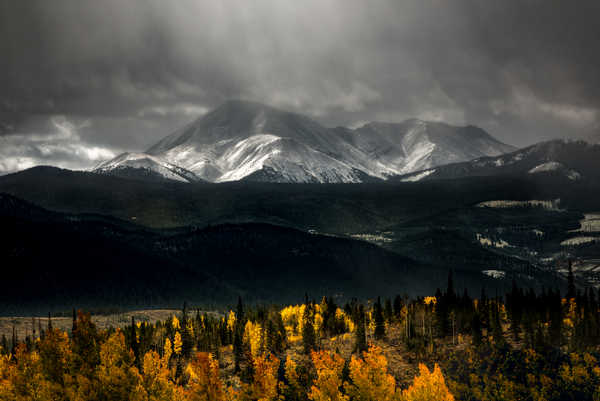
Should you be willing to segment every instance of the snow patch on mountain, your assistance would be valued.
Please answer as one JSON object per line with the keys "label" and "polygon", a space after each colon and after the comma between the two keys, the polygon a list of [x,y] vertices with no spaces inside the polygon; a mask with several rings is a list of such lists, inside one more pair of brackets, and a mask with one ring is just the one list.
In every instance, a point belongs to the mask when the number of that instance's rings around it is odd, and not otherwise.
{"label": "snow patch on mountain", "polygon": [[165,161],[160,158],[143,153],[123,153],[113,159],[101,163],[92,170],[97,173],[116,174],[127,171],[128,173],[134,170],[138,170],[142,174],[149,176],[157,176],[169,180],[185,182],[199,181],[195,174],[180,167]]}
{"label": "snow patch on mountain", "polygon": [[561,172],[568,178],[575,181],[581,179],[581,174],[573,169],[569,169],[559,162],[551,161],[552,162],[547,162],[539,165],[533,168],[528,171],[529,174],[534,174],[550,172]]}
{"label": "snow patch on mountain", "polygon": [[435,172],[435,168],[431,170],[426,170],[422,172],[411,175],[400,180],[403,182],[414,182],[419,181],[432,174]]}

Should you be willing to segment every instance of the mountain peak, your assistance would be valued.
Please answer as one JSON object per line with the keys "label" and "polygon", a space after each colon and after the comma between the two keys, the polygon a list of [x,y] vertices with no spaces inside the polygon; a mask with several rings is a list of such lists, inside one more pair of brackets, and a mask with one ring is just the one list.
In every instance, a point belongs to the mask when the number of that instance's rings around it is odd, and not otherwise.
{"label": "mountain peak", "polygon": [[355,130],[327,128],[306,116],[252,101],[233,99],[225,102],[205,115],[161,140],[144,153],[121,155],[99,167],[104,171],[124,166],[149,169],[166,176],[180,168],[186,181],[192,176],[213,182],[239,180],[243,178],[292,182],[358,182],[366,180],[381,179],[443,164],[469,160],[484,156],[494,156],[515,149],[496,140],[484,131],[475,127],[454,127],[447,124],[413,119],[398,123],[371,122]]}

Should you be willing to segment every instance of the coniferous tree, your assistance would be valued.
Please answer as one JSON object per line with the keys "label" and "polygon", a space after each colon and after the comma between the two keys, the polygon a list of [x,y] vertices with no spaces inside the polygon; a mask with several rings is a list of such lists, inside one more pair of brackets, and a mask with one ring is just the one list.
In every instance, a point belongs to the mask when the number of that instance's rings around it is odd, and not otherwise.
{"label": "coniferous tree", "polygon": [[304,352],[307,354],[311,354],[309,353],[316,348],[316,343],[314,325],[314,315],[312,312],[312,304],[310,303],[305,306],[303,317],[302,336]]}
{"label": "coniferous tree", "polygon": [[384,304],[384,316],[387,322],[390,324],[392,323],[394,315],[393,313],[393,309],[391,300],[387,297]]}
{"label": "coniferous tree", "polygon": [[238,297],[238,302],[236,310],[236,318],[234,327],[233,340],[233,347],[235,364],[234,368],[235,372],[239,372],[241,363],[244,355],[243,344],[243,334],[246,322],[244,313],[244,309],[241,297]]}
{"label": "coniferous tree", "polygon": [[394,298],[393,307],[394,315],[397,320],[401,319],[402,310],[403,306],[402,296],[398,295]]}
{"label": "coniferous tree", "polygon": [[0,345],[0,352],[5,355],[7,354],[9,350],[8,347],[8,342],[6,337],[3,333]]}
{"label": "coniferous tree", "polygon": [[555,294],[552,290],[547,296],[548,299],[547,306],[549,309],[549,315],[550,319],[549,328],[549,339],[552,345],[556,346],[560,346],[562,342],[562,327],[563,323],[562,306],[561,298],[559,291]]}
{"label": "coniferous tree", "polygon": [[355,340],[354,351],[360,354],[361,353],[367,350],[366,336],[365,315],[363,304],[359,305],[355,314],[355,326],[356,324],[355,333]]}
{"label": "coniferous tree", "polygon": [[436,291],[435,298],[436,298],[435,311],[437,330],[437,335],[442,338],[448,335],[449,329],[449,312],[448,299],[449,299],[446,295],[441,293],[439,287]]}
{"label": "coniferous tree", "polygon": [[189,359],[191,355],[193,346],[193,341],[192,334],[189,329],[190,324],[188,316],[187,304],[188,303],[184,302],[182,313],[181,331],[182,339],[182,354],[185,359]]}
{"label": "coniferous tree", "polygon": [[476,311],[473,315],[471,323],[472,341],[474,346],[478,346],[481,345],[483,336],[482,334],[480,318],[479,319],[479,315]]}
{"label": "coniferous tree", "polygon": [[14,356],[16,353],[16,348],[18,343],[18,339],[15,326],[13,323],[12,332],[11,350],[11,354]]}
{"label": "coniferous tree", "polygon": [[383,310],[380,297],[378,297],[376,302],[374,306],[374,320],[375,326],[374,335],[376,339],[383,339],[385,336],[385,321],[383,313]]}
{"label": "coniferous tree", "polygon": [[503,335],[503,331],[500,318],[499,308],[499,304],[497,300],[492,305],[492,315],[490,320],[492,328],[492,335],[495,345],[500,348],[504,347],[506,343]]}
{"label": "coniferous tree", "polygon": [[137,339],[137,333],[135,319],[133,315],[131,317],[130,345],[129,343],[130,348],[133,352],[137,362],[141,366],[139,345]]}

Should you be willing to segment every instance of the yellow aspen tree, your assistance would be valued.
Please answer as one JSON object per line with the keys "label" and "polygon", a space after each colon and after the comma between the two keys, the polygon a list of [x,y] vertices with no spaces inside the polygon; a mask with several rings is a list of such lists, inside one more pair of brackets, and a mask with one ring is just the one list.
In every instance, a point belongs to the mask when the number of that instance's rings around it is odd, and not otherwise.
{"label": "yellow aspen tree", "polygon": [[180,399],[181,397],[178,398],[178,392],[176,387],[170,379],[170,373],[168,365],[168,359],[162,358],[154,351],[149,351],[144,355],[143,362],[143,385],[148,397],[148,401],[163,401]]}
{"label": "yellow aspen tree", "polygon": [[350,365],[350,373],[351,383],[346,382],[344,386],[347,393],[352,400],[365,401],[373,401],[371,400],[383,401],[394,400],[396,392],[395,380],[387,371],[387,359],[382,353],[382,349],[376,346],[371,346],[368,351],[363,352],[362,358],[353,356]]}
{"label": "yellow aspen tree", "polygon": [[189,377],[189,386],[186,392],[186,400],[191,401],[222,401],[226,399],[226,392],[222,380],[220,379],[218,361],[213,358],[211,354],[204,352],[198,352],[193,360],[187,365],[186,372]]}
{"label": "yellow aspen tree", "polygon": [[180,331],[176,331],[174,336],[173,347],[173,351],[176,355],[180,355],[182,351],[182,338],[180,333],[178,332]]}
{"label": "yellow aspen tree", "polygon": [[12,378],[14,375],[14,366],[10,355],[4,355],[0,354],[0,400],[9,400],[12,396],[14,399],[14,387],[12,382]]}
{"label": "yellow aspen tree", "polygon": [[97,374],[99,381],[99,399],[113,400],[124,399],[134,401],[147,399],[146,391],[144,390],[142,378],[134,364],[134,356],[132,351],[125,344],[125,339],[123,333],[119,330],[108,337],[108,339],[100,346],[100,364],[98,367]]}
{"label": "yellow aspen tree", "polygon": [[228,330],[233,331],[234,327],[235,327],[236,317],[235,312],[232,310],[230,310],[227,319],[227,328]]}
{"label": "yellow aspen tree", "polygon": [[169,338],[167,338],[166,337],[165,342],[163,349],[163,360],[164,360],[168,363],[173,352],[173,349],[172,344]]}
{"label": "yellow aspen tree", "polygon": [[317,376],[311,389],[308,395],[310,400],[315,401],[345,401],[349,398],[342,393],[342,372],[344,365],[344,361],[340,355],[336,353],[332,353],[328,351],[311,351],[311,357],[316,370]]}
{"label": "yellow aspen tree", "polygon": [[261,353],[263,349],[263,343],[264,337],[262,328],[259,323],[255,323],[248,321],[245,326],[243,338],[244,342],[249,343],[251,353],[253,357],[257,357]]}
{"label": "yellow aspen tree", "polygon": [[178,330],[181,328],[179,319],[174,315],[171,322],[173,329]]}
{"label": "yellow aspen tree", "polygon": [[437,364],[434,367],[433,372],[430,372],[424,364],[419,364],[419,368],[420,374],[414,378],[413,382],[409,387],[409,388],[403,391],[401,399],[403,401],[454,401],[454,397],[450,392],[446,385],[442,372]]}
{"label": "yellow aspen tree", "polygon": [[58,384],[64,384],[64,377],[68,372],[70,363],[72,363],[72,354],[69,339],[67,333],[57,329],[49,329],[45,334],[44,338],[38,343],[38,347],[40,355],[40,359],[42,370],[47,379]]}

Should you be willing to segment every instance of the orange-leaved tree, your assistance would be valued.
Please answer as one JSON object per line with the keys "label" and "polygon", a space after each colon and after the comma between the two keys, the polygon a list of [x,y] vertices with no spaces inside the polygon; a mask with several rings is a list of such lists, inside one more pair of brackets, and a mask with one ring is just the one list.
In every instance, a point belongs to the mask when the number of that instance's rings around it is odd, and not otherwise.
{"label": "orange-leaved tree", "polygon": [[350,363],[350,375],[351,381],[344,384],[346,391],[352,400],[367,401],[375,400],[380,401],[394,400],[396,392],[395,380],[391,375],[387,373],[387,359],[382,353],[382,349],[376,346],[371,346],[367,351],[363,352],[362,358],[353,357]]}
{"label": "orange-leaved tree", "polygon": [[450,392],[446,385],[443,375],[438,365],[436,363],[432,372],[423,364],[419,364],[419,368],[420,374],[414,378],[413,382],[410,387],[402,392],[401,401],[454,401],[454,397]]}
{"label": "orange-leaved tree", "polygon": [[243,399],[265,401],[278,400],[278,383],[277,376],[279,365],[279,359],[270,354],[268,355],[262,354],[253,358],[254,378],[252,382],[246,386],[240,399]]}
{"label": "orange-leaved tree", "polygon": [[317,401],[344,401],[349,399],[342,392],[342,371],[344,367],[344,359],[338,354],[323,350],[321,351],[311,351],[311,357],[316,370],[317,376],[311,389],[308,395],[310,400]]}
{"label": "orange-leaved tree", "polygon": [[187,365],[186,372],[189,377],[189,385],[186,393],[188,401],[220,401],[225,400],[225,391],[223,383],[219,375],[219,365],[217,360],[213,358],[210,353],[202,352],[198,352],[192,361]]}

